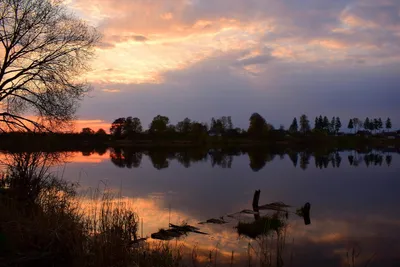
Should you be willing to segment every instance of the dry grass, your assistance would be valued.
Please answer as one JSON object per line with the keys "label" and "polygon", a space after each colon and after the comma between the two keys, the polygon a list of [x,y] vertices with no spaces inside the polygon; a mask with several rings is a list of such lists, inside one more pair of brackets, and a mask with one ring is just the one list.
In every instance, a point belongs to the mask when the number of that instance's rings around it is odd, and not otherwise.
{"label": "dry grass", "polygon": [[36,158],[24,159],[26,164],[18,164],[10,167],[0,178],[0,266],[97,266],[101,267],[138,266],[179,266],[180,259],[179,250],[174,251],[167,245],[151,246],[140,243],[137,237],[138,223],[138,217],[119,197],[108,190],[101,192],[97,190],[91,195],[93,202],[97,203],[88,211],[82,208],[76,196],[77,187],[53,176],[42,168],[35,168],[35,164],[41,164]]}

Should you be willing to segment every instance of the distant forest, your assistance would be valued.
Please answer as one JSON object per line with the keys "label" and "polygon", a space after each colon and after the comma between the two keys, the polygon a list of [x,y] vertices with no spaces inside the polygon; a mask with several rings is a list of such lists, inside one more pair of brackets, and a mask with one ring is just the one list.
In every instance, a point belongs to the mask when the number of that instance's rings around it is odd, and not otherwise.
{"label": "distant forest", "polygon": [[256,112],[249,118],[249,125],[247,129],[243,129],[235,127],[230,116],[225,116],[218,118],[212,118],[210,124],[190,120],[186,118],[175,125],[171,124],[167,116],[156,115],[145,131],[139,118],[129,117],[116,119],[111,125],[109,135],[104,129],[100,129],[96,132],[90,128],[83,128],[80,133],[61,133],[37,132],[33,133],[21,132],[6,132],[0,133],[0,149],[5,150],[33,151],[38,150],[52,151],[79,150],[85,147],[97,148],[102,147],[125,146],[161,147],[192,146],[205,146],[209,148],[228,146],[238,147],[260,145],[299,148],[313,148],[318,147],[348,149],[357,149],[367,147],[381,148],[387,146],[400,146],[400,131],[391,131],[392,123],[390,117],[384,121],[380,118],[367,118],[363,121],[358,118],[351,118],[347,124],[348,131],[344,133],[340,117],[334,117],[330,120],[325,116],[319,116],[315,118],[313,128],[306,114],[294,119],[287,130],[283,125],[277,129]]}
{"label": "distant forest", "polygon": [[[186,118],[175,125],[171,124],[168,117],[160,115],[154,117],[147,130],[144,130],[140,119],[135,117],[118,118],[111,124],[110,133],[115,139],[122,139],[143,134],[170,136],[191,136],[195,137],[204,136],[247,136],[253,138],[259,138],[269,136],[276,134],[310,134],[312,133],[326,135],[339,135],[343,126],[340,117],[334,117],[329,120],[327,116],[319,116],[315,118],[313,128],[306,115],[301,115],[299,119],[294,118],[288,129],[282,125],[277,129],[258,113],[253,113],[249,119],[249,125],[247,129],[243,129],[235,127],[230,116],[223,116],[219,118],[212,118],[210,123],[199,122]],[[381,133],[385,130],[389,132],[392,128],[391,118],[387,118],[385,122],[380,118],[375,118],[371,119],[367,117],[363,121],[358,118],[351,118],[346,126],[350,133],[358,133],[362,130],[362,134],[374,134]],[[92,135],[106,135],[105,129],[100,129],[96,132],[89,128],[83,128],[81,133]]]}

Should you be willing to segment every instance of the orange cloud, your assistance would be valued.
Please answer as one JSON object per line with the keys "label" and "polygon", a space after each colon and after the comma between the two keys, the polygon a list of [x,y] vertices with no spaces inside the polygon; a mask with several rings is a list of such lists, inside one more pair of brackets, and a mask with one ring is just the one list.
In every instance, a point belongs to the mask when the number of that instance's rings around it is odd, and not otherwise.
{"label": "orange cloud", "polygon": [[121,91],[118,89],[102,89],[103,92],[110,93],[118,93]]}
{"label": "orange cloud", "polygon": [[310,42],[311,45],[318,45],[328,49],[346,49],[347,47],[347,45],[337,40],[331,39],[315,39]]}
{"label": "orange cloud", "polygon": [[[240,49],[244,51],[252,51],[260,47],[272,47],[271,55],[281,60],[304,63],[339,62],[352,61],[349,51],[358,48],[355,52],[371,55],[375,53],[380,54],[382,48],[371,50],[370,48],[382,43],[374,33],[364,32],[363,28],[386,31],[391,29],[396,30],[397,25],[380,25],[389,20],[388,15],[377,10],[375,18],[369,18],[361,11],[355,12],[359,5],[343,5],[342,9],[326,0],[319,9],[313,6],[299,10],[296,4],[290,6],[278,1],[264,1],[258,0],[249,6],[244,0],[218,1],[213,5],[202,1],[172,0],[137,1],[121,0],[117,3],[112,0],[70,0],[69,5],[76,10],[78,14],[99,27],[104,36],[102,43],[97,49],[97,59],[93,63],[93,71],[84,76],[89,82],[109,84],[140,84],[147,83],[160,84],[166,82],[165,73],[189,68],[195,64],[208,59],[219,53],[227,53]],[[256,70],[243,65],[241,72],[258,73],[267,71],[267,66],[258,66]],[[396,39],[386,35],[391,44]],[[378,61],[366,59],[364,61],[373,63]],[[385,61],[398,61],[392,57]]]}

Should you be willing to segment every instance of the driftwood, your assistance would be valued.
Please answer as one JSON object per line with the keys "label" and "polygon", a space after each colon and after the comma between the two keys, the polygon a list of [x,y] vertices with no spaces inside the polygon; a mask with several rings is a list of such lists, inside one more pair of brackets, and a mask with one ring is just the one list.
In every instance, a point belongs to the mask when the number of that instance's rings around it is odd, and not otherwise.
{"label": "driftwood", "polygon": [[222,218],[224,217],[219,218],[221,219],[214,219],[216,218],[209,219],[204,222],[200,222],[199,224],[224,224],[229,223]]}
{"label": "driftwood", "polygon": [[[279,212],[286,212],[286,216],[288,216],[288,212],[284,209],[291,207],[291,206],[286,204],[282,202],[275,202],[268,204],[260,206],[259,207],[260,190],[256,190],[254,194],[253,199],[252,205],[253,207],[253,211],[247,210],[242,211],[239,213],[243,213],[254,214],[254,216],[255,220],[259,220],[261,218],[259,212],[262,210],[273,210]],[[311,224],[310,214],[311,204],[308,202],[295,213],[304,218],[304,224],[307,225]]]}
{"label": "driftwood", "polygon": [[186,224],[181,226],[176,225],[169,223],[171,224],[169,224],[172,229],[183,233],[185,234],[190,233],[188,232],[200,234],[207,235],[207,233],[203,232],[201,232],[199,228],[189,225]]}
{"label": "driftwood", "polygon": [[302,209],[304,221],[305,225],[307,225],[311,224],[310,213],[311,206],[310,203],[307,202]]}
{"label": "driftwood", "polygon": [[253,199],[252,205],[254,213],[254,217],[256,221],[260,219],[259,208],[259,200],[261,191],[260,190],[256,190],[254,194]]}
{"label": "driftwood", "polygon": [[195,233],[205,235],[207,235],[207,233],[201,232],[199,228],[185,224],[180,226],[178,225],[170,224],[168,225],[172,228],[170,229],[164,230],[166,229],[161,229],[157,232],[150,235],[152,239],[165,240],[171,240],[174,238],[178,238],[189,233]]}

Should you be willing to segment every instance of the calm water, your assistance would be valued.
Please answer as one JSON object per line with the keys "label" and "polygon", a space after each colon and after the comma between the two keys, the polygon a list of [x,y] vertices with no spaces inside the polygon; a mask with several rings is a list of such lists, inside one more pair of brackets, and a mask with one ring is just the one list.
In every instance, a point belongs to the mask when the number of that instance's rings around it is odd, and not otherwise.
{"label": "calm water", "polygon": [[[189,249],[196,247],[198,261],[207,261],[211,250],[213,258],[217,252],[218,266],[230,263],[234,251],[234,265],[248,264],[250,254],[253,267],[259,265],[261,256],[260,245],[266,248],[273,262],[277,250],[273,237],[253,239],[238,236],[235,227],[239,221],[254,221],[253,215],[241,215],[234,219],[225,216],[246,209],[252,209],[252,200],[255,189],[261,190],[260,205],[280,201],[292,206],[289,210],[284,247],[281,251],[285,266],[348,266],[347,252],[351,256],[354,250],[356,266],[400,266],[400,215],[398,206],[400,202],[400,153],[372,151],[366,154],[349,151],[316,156],[310,153],[272,155],[268,153],[254,152],[250,154],[234,152],[229,154],[212,151],[205,155],[199,152],[133,152],[110,150],[101,155],[97,153],[68,153],[66,164],[53,169],[66,179],[80,182],[83,189],[102,187],[105,183],[111,188],[122,191],[122,195],[127,198],[143,221],[143,235],[148,236],[162,228],[168,228],[168,222],[178,224],[185,222],[198,227],[210,236],[191,234],[178,241]],[[303,219],[293,212],[307,202],[311,203],[311,225],[305,225]],[[222,225],[209,224],[199,225],[201,221],[221,216],[230,223]],[[175,246],[177,241],[171,241]]]}

